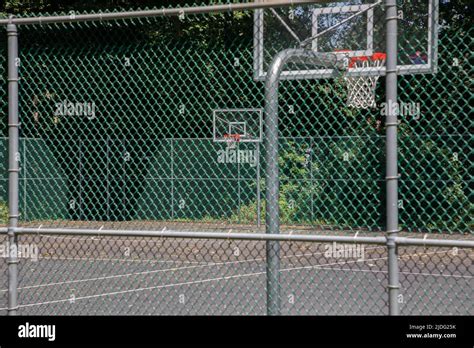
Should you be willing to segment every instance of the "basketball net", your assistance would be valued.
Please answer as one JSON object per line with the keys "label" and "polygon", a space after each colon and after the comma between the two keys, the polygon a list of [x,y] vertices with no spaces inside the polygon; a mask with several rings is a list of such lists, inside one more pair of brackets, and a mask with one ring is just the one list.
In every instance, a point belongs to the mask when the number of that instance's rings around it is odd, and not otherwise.
{"label": "basketball net", "polygon": [[[363,76],[353,77],[345,76],[344,78],[347,88],[347,94],[348,96],[347,105],[354,108],[365,109],[376,107],[376,87],[379,76],[376,75],[372,76]],[[349,63],[349,69],[360,68],[381,67],[385,65],[386,58],[386,54],[382,53],[376,53],[371,56],[367,56],[351,57]]]}
{"label": "basketball net", "polygon": [[240,134],[224,134],[224,138],[229,148],[235,148],[237,143],[240,142],[242,135]]}

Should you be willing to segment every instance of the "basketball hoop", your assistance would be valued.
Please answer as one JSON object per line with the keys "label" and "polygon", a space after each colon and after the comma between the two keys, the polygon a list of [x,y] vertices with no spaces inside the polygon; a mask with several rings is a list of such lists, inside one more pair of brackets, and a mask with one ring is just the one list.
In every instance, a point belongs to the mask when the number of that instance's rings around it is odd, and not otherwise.
{"label": "basketball hoop", "polygon": [[[346,84],[348,97],[347,106],[362,109],[374,108],[376,105],[375,99],[377,82],[380,76],[375,74],[372,76],[361,76],[353,77],[345,76],[344,80]],[[375,53],[371,56],[357,56],[349,58],[348,66],[348,70],[359,68],[376,68],[384,66],[386,59],[386,53]],[[339,52],[343,53],[346,51],[341,51]]]}
{"label": "basketball hoop", "polygon": [[229,148],[235,148],[237,143],[238,143],[241,141],[242,135],[240,134],[224,134],[223,136],[224,140],[227,144]]}

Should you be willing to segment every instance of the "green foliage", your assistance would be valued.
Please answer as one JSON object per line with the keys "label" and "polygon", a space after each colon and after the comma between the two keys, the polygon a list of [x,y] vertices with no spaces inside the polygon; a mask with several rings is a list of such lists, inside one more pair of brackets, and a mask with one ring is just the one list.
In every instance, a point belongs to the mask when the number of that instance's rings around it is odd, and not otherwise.
{"label": "green foliage", "polygon": [[0,201],[0,222],[1,224],[5,224],[8,223],[8,219],[9,211],[7,203],[2,201],[1,203]]}
{"label": "green foliage", "polygon": [[[35,183],[28,186],[26,201],[42,198],[36,209],[39,217],[89,220],[122,219],[171,219],[170,206],[176,192],[189,198],[185,209],[174,215],[176,221],[255,223],[257,204],[255,200],[255,171],[215,164],[214,147],[185,144],[176,152],[160,143],[164,138],[212,138],[212,110],[216,108],[263,107],[263,83],[254,81],[252,74],[252,13],[248,11],[184,18],[161,18],[63,26],[21,27],[21,83],[22,137],[40,139],[28,154],[28,175]],[[345,106],[346,88],[343,78],[330,81],[283,81],[280,90],[280,207],[282,223],[317,225],[345,228],[359,227],[377,230],[384,226],[384,120],[377,110],[356,110]],[[438,75],[399,76],[400,101],[419,103],[423,114],[419,120],[402,118],[400,128],[400,221],[408,231],[469,231],[472,227],[471,217],[469,161],[470,121],[468,102],[472,98],[469,39],[472,35],[472,18],[466,15],[469,1],[441,2],[440,65]],[[22,1],[5,1],[0,11],[22,15],[34,12],[44,13],[180,5],[190,1],[98,1],[90,2]],[[106,111],[93,122],[84,118],[57,118],[54,104],[65,99],[102,103],[98,110]],[[83,202],[82,213],[73,212],[68,205],[72,199]],[[6,89],[0,91],[0,109],[6,114]],[[171,161],[181,180],[169,182]],[[63,183],[44,181],[43,173],[62,178]],[[384,99],[382,77],[377,92],[379,105]],[[125,166],[120,160],[125,150],[132,156]],[[44,200],[44,193],[53,187],[56,194]],[[48,167],[32,166],[32,162],[54,163]],[[0,67],[5,76],[5,57],[0,56]],[[131,66],[124,69],[123,58],[131,58]],[[105,187],[113,208],[106,207]],[[8,135],[5,121],[2,125],[3,135]],[[77,178],[90,178],[89,186]],[[179,109],[184,103],[186,114],[181,114]],[[266,203],[262,198],[262,220]],[[263,199],[265,187],[263,178],[261,185]],[[289,104],[295,108],[294,113],[288,112]],[[50,168],[61,168],[61,174]]]}

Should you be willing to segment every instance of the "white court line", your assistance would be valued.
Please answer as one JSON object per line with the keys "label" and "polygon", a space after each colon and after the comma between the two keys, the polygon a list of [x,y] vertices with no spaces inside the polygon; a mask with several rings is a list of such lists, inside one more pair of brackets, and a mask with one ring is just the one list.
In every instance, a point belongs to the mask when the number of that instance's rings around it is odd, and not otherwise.
{"label": "white court line", "polygon": [[[91,262],[96,261],[103,261],[120,262],[124,263],[128,262],[161,263],[172,263],[195,264],[202,264],[206,261],[198,261],[176,260],[167,260],[145,259],[135,259],[129,258],[131,259],[120,258],[122,259],[114,258],[98,258],[76,257],[38,257],[38,260],[65,261],[87,261]],[[169,255],[172,256],[179,256],[177,255]]]}
{"label": "white court line", "polygon": [[[87,261],[91,262],[96,261],[106,261],[127,263],[128,262],[158,263],[172,263],[195,264],[202,264],[206,265],[208,263],[205,261],[198,261],[176,260],[167,260],[145,259],[132,259],[120,258],[122,259],[114,258],[99,258],[77,257],[38,257],[38,260],[67,261]],[[399,256],[399,259],[403,260],[407,257],[410,258],[412,257],[428,255],[427,253],[416,253],[412,254],[406,254]],[[386,246],[378,246],[374,247],[365,248],[364,250],[386,249]],[[294,255],[289,257],[305,256],[312,255],[318,255],[323,253],[311,253],[313,254]],[[181,257],[177,254],[172,254],[168,256]],[[461,249],[458,252],[466,250]],[[253,259],[256,260],[262,260],[260,259]],[[471,254],[467,255],[471,257]],[[472,255],[474,256],[474,252]]]}
{"label": "white court line", "polygon": [[[124,258],[120,259],[114,258],[98,258],[76,257],[38,257],[38,260],[50,260],[59,261],[63,260],[70,261],[103,261],[124,262],[122,263],[131,262],[136,262],[159,263],[168,263],[177,262],[193,264],[207,264],[207,261],[198,261],[176,260],[167,260],[145,259],[128,259]],[[315,255],[319,255],[324,253],[319,251],[318,253],[314,253],[289,256],[292,257],[304,256]],[[387,249],[383,246],[376,246],[374,247],[365,248],[365,250]],[[171,256],[180,257],[180,255],[176,254],[168,254]],[[262,260],[262,258],[257,259],[252,259],[248,261],[258,260]],[[285,256],[281,258],[286,258]]]}
{"label": "white court line", "polygon": [[[85,296],[79,297],[75,297],[75,301],[79,300],[83,300],[103,297],[143,291],[160,289],[188,285],[201,284],[205,283],[239,278],[258,276],[266,274],[266,272],[255,272],[253,273],[241,274],[229,276],[205,279],[196,281],[192,281],[169,284],[155,286],[135,289],[124,290],[106,293]],[[321,267],[317,265],[315,266],[309,266],[281,269],[280,272],[287,272],[297,270],[318,268],[319,269],[338,271],[347,271],[348,269],[340,269],[329,267]],[[22,308],[59,303],[69,302],[70,298],[64,299],[19,305],[18,308]],[[447,277],[446,275],[440,274],[413,273],[409,272],[399,272],[405,274],[412,274]],[[357,272],[388,273],[388,271],[355,270],[350,269],[348,271]],[[467,278],[465,277],[474,278],[471,276],[458,276],[456,277]],[[5,310],[8,308],[0,308],[0,310]]]}
{"label": "white court line", "polygon": [[[61,285],[85,282],[90,281],[97,281],[117,278],[124,277],[128,277],[138,275],[146,275],[156,273],[171,271],[175,271],[198,268],[227,265],[228,264],[234,264],[254,262],[260,261],[264,261],[266,258],[256,258],[252,259],[233,261],[219,262],[202,264],[191,266],[177,267],[160,270],[146,271],[116,275],[106,276],[75,280],[60,282],[41,284],[27,286],[18,288],[19,290]],[[313,256],[317,255],[321,255],[325,252],[317,252],[311,253],[284,256],[280,259],[287,259],[297,257]],[[377,246],[366,250],[372,250],[382,248]],[[8,291],[8,289],[2,289],[0,292],[4,292]],[[368,259],[363,261],[379,260],[377,259]],[[329,265],[334,265],[332,264],[324,264],[320,266]],[[349,261],[345,261],[344,263],[349,263]],[[340,264],[340,262],[336,262],[338,263],[333,264]]]}
{"label": "white court line", "polygon": [[[19,288],[19,290],[23,290],[60,285],[88,282],[89,281],[98,281],[124,277],[137,276],[172,271],[178,271],[187,269],[191,269],[215,266],[222,266],[230,263],[234,264],[239,263],[243,263],[264,260],[262,259],[254,259],[252,260],[243,260],[239,261],[215,263],[206,265],[201,265],[181,267],[172,268],[160,270],[147,271],[110,276],[90,278],[88,279],[76,280],[44,284],[33,285]],[[324,266],[330,266],[344,264],[351,264],[361,262],[383,260],[388,259],[385,257],[378,258],[359,260],[355,260],[340,262],[341,261],[319,265],[315,265],[284,269],[280,271],[287,271],[305,269],[315,269],[313,268],[325,269]],[[470,276],[456,275],[435,274],[415,272],[400,272],[401,274],[405,274],[429,276],[436,276],[448,278],[450,277],[455,278],[474,278]],[[379,273],[386,273],[386,271],[366,270],[336,269],[338,268],[329,268],[329,269],[345,271]],[[286,256],[285,258],[299,257],[308,255],[303,254],[301,255]],[[442,252],[435,252],[429,254],[444,253]],[[7,291],[6,289],[0,291],[3,292]],[[429,255],[426,253],[422,255]],[[308,254],[313,256],[314,254]]]}
{"label": "white court line", "polygon": [[[147,275],[158,273],[178,271],[190,269],[200,268],[225,265],[231,262],[224,262],[220,263],[215,263],[200,265],[189,266],[169,268],[157,270],[131,273],[99,277],[84,279],[59,282],[27,286],[18,288],[19,290],[36,288],[45,287],[78,283],[93,281],[109,280],[110,279],[126,277],[134,276]],[[238,263],[250,262],[259,260],[244,260],[232,262],[233,264]],[[7,290],[0,290],[2,292]]]}
{"label": "white court line", "polygon": [[[64,236],[60,236],[40,235],[41,238],[59,239],[63,239],[81,241],[91,240],[96,241],[111,241],[116,242],[122,240],[119,238],[104,238],[99,236],[87,237]],[[106,261],[129,262],[148,262],[163,263],[178,262],[178,261],[170,260],[139,259],[125,259],[103,258],[94,258],[92,260],[96,261]],[[84,260],[87,261],[91,261],[91,258],[81,257],[63,257],[65,258],[59,257],[56,258],[52,257],[51,258],[45,257],[40,257],[39,260],[76,260],[80,261]],[[197,264],[201,264],[203,262],[195,261],[179,261],[183,263]],[[172,254],[169,256],[175,256],[180,257],[176,254]],[[158,241],[162,242],[161,237]],[[155,245],[159,244],[155,242]],[[141,240],[137,240],[138,242]]]}
{"label": "white court line", "polygon": [[[58,282],[33,285],[17,288],[20,290],[32,289],[37,288],[78,283],[81,283],[91,281],[98,281],[125,277],[145,275],[173,271],[178,271],[182,270],[217,266],[221,266],[229,264],[233,264],[246,263],[260,261],[264,261],[264,258],[258,258],[254,259],[235,261],[219,262],[215,263],[201,264],[193,266],[176,267],[165,269],[139,272],[91,278]],[[383,257],[381,258],[367,259],[354,261],[354,260],[316,265],[320,267],[325,266],[329,266],[343,264],[350,264],[358,262],[363,262],[381,260],[387,259],[387,257]],[[319,252],[317,253],[310,253],[286,256],[281,258],[284,259],[299,257],[320,255],[325,252]],[[410,256],[427,256],[431,254],[439,254],[448,252],[450,251],[438,251],[440,252],[435,252],[419,254],[410,254]],[[430,275],[431,274],[414,273],[407,272],[410,274]],[[457,277],[453,275],[442,275],[446,277]],[[0,292],[5,292],[9,290],[3,288]],[[375,247],[368,249],[371,250],[376,249],[381,247]],[[314,266],[309,266],[307,267],[314,268]]]}
{"label": "white court line", "polygon": [[[104,258],[96,258],[92,259],[85,257],[77,257],[79,258],[71,257],[59,257],[55,258],[39,257],[39,260],[56,260],[99,261],[131,262],[165,263],[180,262],[184,264],[202,264],[206,265],[206,261],[197,261],[175,260],[166,260],[144,259],[126,259]],[[99,236],[78,236],[64,236],[44,235],[40,235],[41,238],[61,239],[78,240],[84,240],[107,241],[117,242],[120,238],[107,238]],[[399,259],[404,259],[404,256],[409,256],[407,257],[422,255],[427,255],[430,253],[423,253],[419,254],[415,253],[416,254],[406,254],[399,256]],[[366,248],[365,250],[387,249],[385,246],[380,245],[375,247]],[[181,256],[177,254],[170,254],[169,256],[173,257],[174,256],[178,258]],[[160,237],[158,241],[162,242],[163,239]],[[249,260],[249,262],[257,260],[261,259],[255,259],[253,260]],[[313,255],[323,254],[321,253],[315,253]],[[289,234],[293,234],[291,230]],[[355,236],[357,236],[359,232],[357,232]],[[464,252],[464,249],[459,250]],[[289,243],[293,243],[290,240]],[[155,245],[159,244],[155,242]],[[317,244],[323,244],[322,242]],[[307,254],[301,256],[307,256]],[[294,257],[298,255],[292,256]]]}
{"label": "white court line", "polygon": [[[177,262],[195,264],[206,264],[205,261],[194,261],[166,260],[144,259],[125,259],[103,258],[96,258],[92,259],[85,257],[50,257],[52,258],[44,257],[39,257],[38,260],[61,260],[94,261],[106,261],[129,262],[138,262],[161,263],[166,263]],[[65,236],[61,236],[39,235],[43,238],[64,239],[86,240],[107,241],[112,241],[116,242],[117,238],[114,239],[110,238],[104,238],[94,239],[97,237],[87,237]],[[365,250],[371,250],[384,248],[384,246],[378,246],[374,247],[368,248]],[[171,254],[168,256],[172,256],[181,257],[177,254]],[[322,253],[314,253],[315,256]],[[310,254],[301,255],[301,256],[306,256]],[[161,242],[161,237],[159,238],[160,242]],[[291,257],[298,256],[299,255],[295,255]],[[259,258],[254,260],[260,260]]]}
{"label": "white court line", "polygon": [[[266,272],[257,272],[255,273],[243,274],[216,278],[212,278],[198,281],[193,281],[177,283],[156,286],[136,289],[127,290],[119,291],[108,293],[92,295],[80,297],[76,297],[75,301],[79,300],[110,296],[128,293],[142,291],[158,289],[177,286],[190,285],[194,284],[211,282],[221,280],[228,280],[234,278],[249,277],[263,274]],[[19,305],[18,308],[21,308],[34,306],[51,304],[65,302],[69,302],[71,299],[64,299],[62,300],[56,300],[38,303],[27,304],[23,305]],[[0,310],[4,310],[8,308],[0,308]]]}
{"label": "white court line", "polygon": [[[463,278],[470,279],[474,278],[474,276],[464,275],[448,275],[439,273],[437,274],[433,273],[417,272],[412,272],[400,271],[399,274],[415,275],[430,276],[436,277],[455,278]],[[321,267],[321,269],[333,270],[344,271],[363,272],[374,273],[384,273],[388,274],[388,271],[378,270],[370,270],[362,269],[356,270],[350,269],[326,267],[327,268]],[[317,266],[303,266],[305,267],[290,268],[280,271],[287,271],[305,269],[317,268]]]}
{"label": "white court line", "polygon": [[[97,281],[110,279],[124,277],[128,277],[138,275],[146,275],[156,273],[174,271],[178,271],[182,270],[200,268],[216,266],[221,266],[229,264],[234,264],[256,262],[265,260],[265,258],[256,258],[252,259],[233,261],[219,262],[209,263],[191,266],[177,267],[159,270],[146,271],[116,275],[107,276],[68,281],[51,283],[32,285],[18,288],[19,290],[60,285],[85,282],[90,281]],[[312,256],[322,254],[322,253],[313,253],[301,254],[281,257],[283,259],[297,257]],[[0,292],[4,292],[8,291],[6,288],[0,291]]]}
{"label": "white court line", "polygon": [[[60,236],[54,235],[40,234],[38,235],[42,238],[56,239],[79,240],[102,241],[110,242],[114,242],[126,240],[135,241],[129,238],[137,238],[134,240],[140,241],[140,237],[130,236],[117,236],[113,238],[108,238],[100,235],[100,234],[90,236]],[[155,237],[146,237],[150,241],[158,241],[169,240],[169,238],[159,236]],[[206,241],[209,239],[203,238],[196,238],[196,240]],[[181,236],[181,240],[188,240],[190,239]],[[147,230],[138,230],[141,231],[149,231]],[[228,230],[226,229],[219,229],[222,230]],[[35,235],[34,233],[30,235]],[[232,231],[232,229],[229,230]]]}

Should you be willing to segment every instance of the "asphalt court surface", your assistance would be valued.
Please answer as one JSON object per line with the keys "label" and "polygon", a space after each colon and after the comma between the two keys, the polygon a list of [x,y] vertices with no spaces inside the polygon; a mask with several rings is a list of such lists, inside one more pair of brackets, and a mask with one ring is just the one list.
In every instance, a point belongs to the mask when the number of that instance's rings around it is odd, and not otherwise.
{"label": "asphalt court surface", "polygon": [[[21,243],[38,245],[38,261],[21,257],[19,269],[19,314],[30,315],[252,315],[266,314],[266,279],[265,242],[255,241],[149,238],[63,236],[53,235],[26,235],[21,237]],[[280,242],[280,290],[282,314],[295,315],[383,315],[388,314],[387,277],[387,256],[385,246],[363,245],[363,249],[345,249],[345,255],[328,254],[328,243]],[[474,315],[473,292],[474,287],[473,250],[467,249],[421,247],[399,247],[400,278],[401,288],[400,306],[402,314],[419,314]],[[6,262],[1,265],[0,314],[5,314],[7,305],[7,279]]]}

